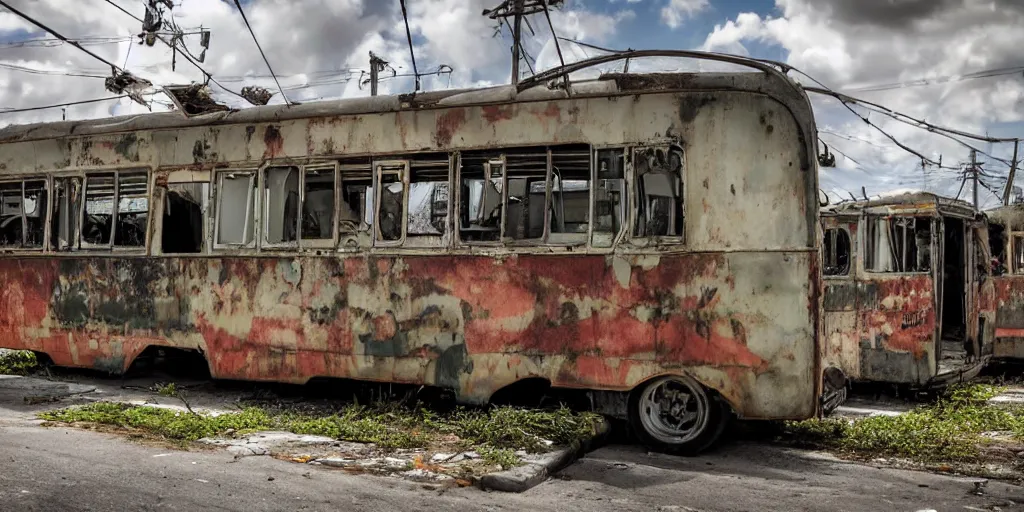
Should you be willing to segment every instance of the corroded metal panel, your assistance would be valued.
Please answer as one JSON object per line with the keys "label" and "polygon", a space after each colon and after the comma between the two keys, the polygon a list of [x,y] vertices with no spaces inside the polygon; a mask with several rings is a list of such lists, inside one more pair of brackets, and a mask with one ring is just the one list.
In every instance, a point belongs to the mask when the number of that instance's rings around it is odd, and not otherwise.
{"label": "corroded metal panel", "polygon": [[931,275],[910,275],[888,276],[874,275],[860,284],[858,330],[861,357],[860,366],[860,377],[866,380],[902,383],[924,384],[935,374],[936,348],[935,342],[937,319],[933,289],[933,279]]}
{"label": "corroded metal panel", "polygon": [[[47,352],[57,364],[122,372],[147,345],[203,349],[215,378],[301,382],[316,376],[430,384],[454,388],[464,402],[482,402],[501,387],[526,377],[544,377],[558,387],[627,390],[653,375],[684,369],[722,393],[746,418],[799,417],[813,413],[813,404],[801,398],[813,393],[813,304],[808,276],[815,269],[809,253],[697,254],[654,257],[588,256],[569,259],[556,256],[484,257],[220,258],[89,258],[0,260],[0,278],[6,283],[0,299],[0,335],[7,346]],[[803,301],[779,301],[777,296],[804,297]]]}
{"label": "corroded metal panel", "polygon": [[996,307],[993,357],[1000,358],[1024,358],[1024,275],[1015,275],[1009,274],[992,278],[994,286]]}

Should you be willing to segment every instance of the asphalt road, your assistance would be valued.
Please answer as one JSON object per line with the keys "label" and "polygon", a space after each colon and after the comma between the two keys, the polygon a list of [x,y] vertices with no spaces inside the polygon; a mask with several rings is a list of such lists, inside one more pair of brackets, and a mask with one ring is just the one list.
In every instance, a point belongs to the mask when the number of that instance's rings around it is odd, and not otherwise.
{"label": "asphalt road", "polygon": [[30,391],[11,390],[12,383],[0,380],[0,511],[211,510],[360,510],[373,511],[412,510],[663,511],[820,510],[825,511],[1024,510],[1024,488],[995,481],[988,482],[981,497],[973,493],[975,479],[879,468],[839,461],[824,455],[747,442],[733,442],[703,457],[683,458],[652,454],[634,446],[612,446],[599,449],[548,481],[523,494],[506,494],[462,487],[439,491],[393,478],[358,475],[263,457],[234,458],[223,451],[179,451],[131,441],[119,436],[67,428],[46,428],[31,419],[34,411],[61,404],[26,406],[21,396]]}

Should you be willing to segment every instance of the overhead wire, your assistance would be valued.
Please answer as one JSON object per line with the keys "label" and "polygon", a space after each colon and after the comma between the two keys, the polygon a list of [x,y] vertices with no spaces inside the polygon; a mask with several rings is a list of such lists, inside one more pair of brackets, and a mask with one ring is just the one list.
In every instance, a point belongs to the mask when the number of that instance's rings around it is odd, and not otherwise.
{"label": "overhead wire", "polygon": [[248,21],[241,4],[239,0],[233,0],[258,49],[268,69],[273,77],[276,84],[282,95],[285,104],[290,106],[291,104],[275,74],[251,26]]}
{"label": "overhead wire", "polygon": [[120,99],[130,97],[127,95],[120,95],[112,97],[91,99],[42,106],[19,108],[0,108],[0,114],[34,111],[62,107],[85,104],[95,103]]}
{"label": "overhead wire", "polygon": [[870,85],[852,88],[842,88],[847,92],[874,92],[913,87],[952,83],[968,80],[1001,76],[1024,73],[1024,66],[1016,66],[1012,67],[984,70],[958,75],[950,75],[932,78],[920,78],[904,82]]}
{"label": "overhead wire", "polygon": [[[182,52],[182,56],[188,62],[198,69],[204,76],[205,80],[213,83],[223,90],[243,99],[247,99],[238,92],[228,88],[219,81],[186,52]],[[108,3],[117,8],[124,13],[142,23],[144,23],[142,19],[136,16],[111,0],[104,0]],[[174,51],[175,45],[168,41],[161,35],[157,33],[156,38]]]}
{"label": "overhead wire", "polygon": [[98,55],[88,50],[73,40],[66,37],[35,19],[10,6],[6,1],[0,0],[0,5],[13,13],[19,17],[29,22],[43,30],[51,34],[66,43],[70,44],[99,61],[107,65],[116,73],[123,71],[123,69],[118,67],[117,65]]}
{"label": "overhead wire", "polygon": [[408,44],[410,50],[411,62],[415,76],[415,92],[420,91],[420,77],[417,68],[414,50],[407,12],[405,0],[400,0],[400,3],[406,30]]}

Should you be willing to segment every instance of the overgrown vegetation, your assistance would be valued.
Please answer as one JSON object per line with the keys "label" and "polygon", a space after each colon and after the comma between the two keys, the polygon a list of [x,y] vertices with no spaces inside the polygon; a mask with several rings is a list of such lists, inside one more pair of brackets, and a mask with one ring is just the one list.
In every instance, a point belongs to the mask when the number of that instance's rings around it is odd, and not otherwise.
{"label": "overgrown vegetation", "polygon": [[465,450],[476,449],[487,462],[509,468],[519,463],[515,451],[543,452],[550,443],[563,445],[594,436],[598,416],[590,413],[576,413],[564,408],[550,411],[517,409],[508,407],[487,409],[458,409],[448,414],[439,414],[423,408],[410,408],[392,404],[382,404],[371,406],[349,405],[332,414],[324,415],[273,411],[257,407],[249,407],[238,412],[214,416],[171,409],[103,402],[42,413],[41,418],[52,422],[101,424],[141,430],[173,441],[190,442],[205,437],[244,434],[262,430],[282,430],[302,434],[326,436],[345,441],[374,443],[384,449],[423,448],[445,443]]}
{"label": "overgrown vegetation", "polygon": [[854,420],[832,418],[787,423],[784,439],[803,445],[834,450],[856,457],[898,457],[923,462],[978,462],[985,449],[1001,444],[1016,443],[1024,438],[1024,411],[991,405],[987,401],[1001,392],[1001,388],[984,383],[952,387],[936,403],[919,407],[909,412],[896,416],[878,416]]}
{"label": "overgrown vegetation", "polygon": [[0,355],[0,374],[25,376],[36,370],[39,366],[35,353],[28,351],[3,351]]}

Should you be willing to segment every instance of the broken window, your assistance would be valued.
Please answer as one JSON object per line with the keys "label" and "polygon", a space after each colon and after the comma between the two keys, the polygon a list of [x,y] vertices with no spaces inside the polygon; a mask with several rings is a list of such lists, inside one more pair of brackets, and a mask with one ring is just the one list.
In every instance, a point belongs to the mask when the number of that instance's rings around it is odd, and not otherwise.
{"label": "broken window", "polygon": [[683,198],[683,155],[679,148],[671,146],[637,148],[634,152],[634,164],[636,180],[637,218],[634,235],[640,237],[682,237],[684,225]]}
{"label": "broken window", "polygon": [[302,216],[300,226],[302,241],[324,240],[334,241],[335,188],[335,168],[332,166],[324,168],[308,167],[303,170]]}
{"label": "broken window", "polygon": [[145,246],[149,210],[148,195],[148,174],[144,173],[118,173],[117,206],[117,223],[114,234],[114,245],[120,247],[141,247]]}
{"label": "broken window", "polygon": [[264,241],[269,244],[291,244],[297,241],[299,194],[299,171],[297,167],[269,167],[264,171],[263,206]]}
{"label": "broken window", "polygon": [[541,240],[545,233],[545,224],[546,186],[548,162],[548,151],[544,148],[525,148],[506,151],[505,155],[507,192],[503,238],[515,240]]}
{"label": "broken window", "polygon": [[54,247],[58,250],[71,250],[77,248],[78,235],[77,231],[81,202],[82,179],[78,177],[63,177],[54,179],[55,197],[55,205],[53,217],[52,242]]}
{"label": "broken window", "polygon": [[626,188],[625,179],[625,161],[623,148],[599,150],[596,153],[596,180],[594,186],[595,199],[594,203],[593,239],[592,244],[597,247],[610,247],[613,243],[616,235],[621,232],[623,224],[627,218],[627,204],[624,193]]}
{"label": "broken window", "polygon": [[402,240],[404,235],[404,227],[403,210],[405,189],[404,184],[404,177],[408,170],[408,164],[404,162],[383,162],[376,165],[376,185],[375,189],[376,209],[375,227],[376,240],[384,242],[394,242]]}
{"label": "broken window", "polygon": [[505,169],[504,162],[500,154],[488,153],[464,153],[459,157],[460,177],[459,229],[461,239],[468,242],[498,242],[501,237],[501,223],[503,215],[503,196]]}
{"label": "broken window", "polygon": [[85,209],[82,226],[82,239],[83,243],[96,246],[110,246],[112,240],[113,218],[116,188],[116,173],[96,174],[87,176],[85,182]]}
{"label": "broken window", "polygon": [[550,149],[551,161],[551,214],[548,241],[554,243],[565,243],[586,242],[590,224],[590,202],[591,180],[590,149],[586,146],[571,146]]}
{"label": "broken window", "polygon": [[824,231],[823,250],[823,274],[826,276],[845,276],[849,274],[850,267],[851,241],[849,235],[845,229],[839,228],[831,228]]}
{"label": "broken window", "polygon": [[351,235],[361,231],[367,232],[372,222],[371,214],[372,210],[368,205],[372,204],[372,174],[370,161],[346,160],[339,165],[339,170],[341,174],[341,197],[339,203],[339,233]]}
{"label": "broken window", "polygon": [[255,238],[255,214],[257,185],[255,172],[249,171],[241,172],[226,172],[218,174],[219,180],[217,186],[217,210],[216,243],[222,245],[251,246]]}
{"label": "broken window", "polygon": [[406,233],[411,236],[440,236],[445,234],[448,214],[450,161],[447,155],[420,156],[410,161],[410,177]]}
{"label": "broken window", "polygon": [[1013,272],[1016,274],[1024,274],[1024,234],[1014,234],[1013,237],[1012,243],[1014,255],[1013,266]]}
{"label": "broken window", "polygon": [[47,196],[45,180],[33,180],[32,181],[0,183],[0,247],[13,248],[42,248]]}
{"label": "broken window", "polygon": [[84,245],[99,246],[144,247],[148,225],[148,174],[144,172],[113,172],[87,175],[85,181],[85,209],[83,217],[81,238]]}
{"label": "broken window", "polygon": [[931,270],[931,239],[932,219],[925,217],[868,217],[866,224],[865,268],[872,272],[926,272]]}
{"label": "broken window", "polygon": [[204,233],[205,220],[207,216],[209,200],[209,182],[188,182],[186,183],[173,183],[168,185],[165,197],[162,236],[162,252],[168,254],[204,253],[205,238]]}

